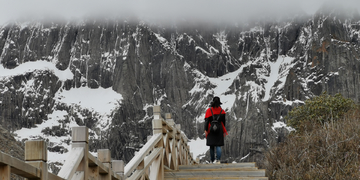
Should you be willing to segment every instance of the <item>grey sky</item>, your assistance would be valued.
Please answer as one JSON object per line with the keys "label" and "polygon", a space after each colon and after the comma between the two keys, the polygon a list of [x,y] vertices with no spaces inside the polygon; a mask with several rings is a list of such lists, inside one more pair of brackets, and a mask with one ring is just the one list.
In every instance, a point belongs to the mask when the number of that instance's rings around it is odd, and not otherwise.
{"label": "grey sky", "polygon": [[[224,19],[242,19],[259,16],[266,17],[276,15],[287,15],[301,9],[310,15],[317,11],[327,0],[0,0],[0,25],[8,21],[22,17],[32,18],[47,17],[80,18],[86,15],[101,16],[110,16],[121,13],[134,15],[151,19],[184,18],[197,18],[209,20]],[[346,7],[354,7],[360,9],[360,2],[357,0],[342,0],[340,3]]]}

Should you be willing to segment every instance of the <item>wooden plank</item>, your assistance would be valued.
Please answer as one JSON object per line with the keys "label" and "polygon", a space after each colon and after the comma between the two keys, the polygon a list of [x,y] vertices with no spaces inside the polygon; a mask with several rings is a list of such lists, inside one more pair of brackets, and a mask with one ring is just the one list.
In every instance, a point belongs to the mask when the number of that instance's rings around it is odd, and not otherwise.
{"label": "wooden plank", "polygon": [[65,163],[59,172],[58,175],[60,177],[68,180],[69,179],[74,175],[80,163],[84,156],[84,148],[80,147],[73,147],[70,152]]}
{"label": "wooden plank", "polygon": [[170,142],[171,157],[170,158],[170,168],[176,170],[177,168],[176,161],[177,157],[175,144],[176,142],[175,138],[174,140],[173,138]]}
{"label": "wooden plank", "polygon": [[164,127],[162,129],[162,134],[167,134],[168,130]]}
{"label": "wooden plank", "polygon": [[46,162],[42,161],[25,161],[25,163],[26,163],[33,166],[37,168],[41,171],[41,175],[40,179],[43,180],[48,180],[48,166]]}
{"label": "wooden plank", "polygon": [[112,180],[115,180],[117,177],[117,179],[121,179],[121,180],[125,179],[124,176],[124,161],[120,160],[112,160],[112,170],[110,171],[112,178]]}
{"label": "wooden plank", "polygon": [[96,157],[94,157],[90,152],[86,152],[88,153],[88,158],[89,162],[88,160],[88,166],[91,167],[98,166],[98,162],[96,161],[98,161]]}
{"label": "wooden plank", "polygon": [[49,180],[66,180],[54,174],[50,173],[48,173],[48,176]]}
{"label": "wooden plank", "polygon": [[111,173],[105,174],[101,174],[100,172],[99,176],[99,180],[111,180],[111,176],[112,178]]}
{"label": "wooden plank", "polygon": [[146,174],[144,176],[144,180],[150,180],[149,176]]}
{"label": "wooden plank", "polygon": [[13,173],[29,179],[36,178],[40,178],[41,174],[41,170],[38,169],[38,168],[31,166],[33,165],[28,164],[23,161],[11,156],[4,153],[0,151],[0,164],[3,165],[9,165],[11,168],[11,173]]}
{"label": "wooden plank", "polygon": [[11,174],[11,167],[8,165],[1,165],[0,168],[0,179],[3,180],[10,180]]}
{"label": "wooden plank", "polygon": [[169,131],[170,132],[172,132],[176,130],[176,129],[167,122],[165,121],[163,121],[163,128]]}
{"label": "wooden plank", "polygon": [[138,154],[131,159],[129,163],[125,166],[124,171],[124,176],[127,177],[131,174],[146,156],[162,139],[162,135],[161,133],[159,134],[154,134],[151,138],[140,150]]}
{"label": "wooden plank", "polygon": [[99,173],[104,174],[110,173],[109,172],[110,168],[108,167],[104,164],[98,159],[95,157],[89,152],[88,153],[89,165],[87,166],[91,167],[98,166],[99,168]]}
{"label": "wooden plank", "polygon": [[93,180],[98,180],[100,176],[99,173],[99,167],[97,166],[92,166],[94,167],[89,167],[89,171],[87,172],[89,172],[88,177],[88,179]]}
{"label": "wooden plank", "polygon": [[89,152],[88,144],[85,142],[74,142],[73,140],[72,144],[72,148],[82,148],[84,149],[84,153],[83,157],[80,162],[78,166],[77,167],[76,171],[84,171],[84,179],[88,180],[89,174],[89,161],[88,154],[90,154],[85,152]]}
{"label": "wooden plank", "polygon": [[162,150],[163,152],[162,148],[160,151],[160,155],[155,159],[150,168],[149,180],[150,179],[155,179],[159,180],[158,179],[162,180],[163,179],[164,169],[162,158],[162,152],[163,154]]}
{"label": "wooden plank", "polygon": [[84,176],[85,176],[83,171],[77,171],[77,173],[76,171],[71,179],[72,180],[84,180]]}
{"label": "wooden plank", "polygon": [[168,134],[168,138],[171,140],[175,138],[174,137],[173,133],[169,131],[167,134]]}
{"label": "wooden plank", "polygon": [[165,147],[164,145],[164,166],[171,167],[169,166],[170,164],[170,157],[171,159],[170,154],[170,146],[168,137],[169,133],[166,135],[165,135],[163,139]]}
{"label": "wooden plank", "polygon": [[178,161],[178,165],[183,165],[183,158],[182,147],[181,140],[176,143],[178,144],[177,147]]}
{"label": "wooden plank", "polygon": [[136,180],[140,178],[140,177],[146,173],[146,171],[155,159],[159,156],[162,151],[162,148],[155,148],[146,158],[145,156],[144,163],[144,168],[140,170],[136,170],[128,179],[129,180]]}
{"label": "wooden plank", "polygon": [[124,179],[121,175],[117,174],[112,174],[111,177],[112,180],[124,180]]}

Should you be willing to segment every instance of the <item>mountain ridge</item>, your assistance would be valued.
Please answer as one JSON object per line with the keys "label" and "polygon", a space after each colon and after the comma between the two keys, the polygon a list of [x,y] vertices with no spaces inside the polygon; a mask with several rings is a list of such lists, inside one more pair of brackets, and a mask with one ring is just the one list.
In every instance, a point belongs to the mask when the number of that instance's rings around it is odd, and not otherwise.
{"label": "mountain ridge", "polygon": [[[143,22],[115,21],[96,22],[91,20],[75,24],[68,23],[60,24],[55,23],[27,25],[8,25],[0,28],[0,61],[5,70],[15,70],[19,65],[40,60],[53,63],[55,68],[63,72],[67,71],[73,77],[64,79],[50,70],[36,70],[12,76],[0,75],[1,124],[11,131],[18,131],[23,128],[32,128],[47,121],[52,112],[62,111],[66,113],[58,119],[59,125],[68,129],[70,124],[85,125],[92,130],[92,145],[89,149],[106,148],[112,149],[112,157],[128,161],[136,150],[146,142],[146,137],[151,134],[152,105],[161,105],[162,112],[170,112],[189,138],[203,138],[203,119],[205,110],[213,96],[220,96],[227,114],[227,128],[229,132],[223,152],[225,158],[231,161],[256,161],[261,165],[264,161],[263,152],[268,148],[285,139],[288,132],[286,126],[274,127],[275,122],[283,122],[287,112],[307,99],[326,91],[331,94],[340,93],[356,102],[360,102],[360,97],[356,93],[359,89],[359,66],[358,37],[360,22],[355,17],[334,18],[333,14],[324,14],[320,12],[306,20],[302,15],[295,20],[271,22],[256,22],[252,24],[221,27],[215,26],[201,28],[149,25]],[[103,116],[96,112],[82,107],[64,103],[57,99],[56,93],[81,87],[111,89],[123,97],[111,112]],[[68,131],[51,127],[48,132],[57,132],[65,136],[69,135]],[[106,129],[99,127],[101,119],[105,117],[110,121]]]}

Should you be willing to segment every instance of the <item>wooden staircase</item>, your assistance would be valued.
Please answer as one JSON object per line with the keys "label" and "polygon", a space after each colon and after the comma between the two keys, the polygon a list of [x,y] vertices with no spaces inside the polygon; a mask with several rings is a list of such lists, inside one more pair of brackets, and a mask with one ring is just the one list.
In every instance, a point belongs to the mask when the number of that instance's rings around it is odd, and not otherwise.
{"label": "wooden staircase", "polygon": [[31,140],[25,142],[25,161],[19,160],[0,151],[0,180],[10,180],[13,173],[24,178],[35,180],[86,180],[90,179],[113,180],[180,180],[191,179],[195,180],[208,179],[216,180],[232,179],[255,180],[268,180],[265,176],[265,170],[258,169],[254,163],[245,163],[201,164],[194,160],[188,144],[186,135],[181,130],[181,126],[176,124],[169,113],[165,113],[166,121],[161,117],[160,106],[154,106],[154,118],[152,122],[153,136],[149,137],[147,142],[125,166],[123,160],[112,160],[110,149],[99,149],[96,157],[89,152],[89,131],[86,126],[72,127],[72,143],[69,155],[61,169],[57,175],[48,172],[47,155],[47,143],[43,140]]}
{"label": "wooden staircase", "polygon": [[211,179],[212,180],[235,179],[242,180],[266,180],[269,178],[265,177],[265,169],[258,169],[255,165],[255,163],[224,163],[222,164],[208,164],[186,165],[180,165],[179,170],[175,170],[165,169],[164,174],[164,180],[183,180],[187,179],[205,180]]}

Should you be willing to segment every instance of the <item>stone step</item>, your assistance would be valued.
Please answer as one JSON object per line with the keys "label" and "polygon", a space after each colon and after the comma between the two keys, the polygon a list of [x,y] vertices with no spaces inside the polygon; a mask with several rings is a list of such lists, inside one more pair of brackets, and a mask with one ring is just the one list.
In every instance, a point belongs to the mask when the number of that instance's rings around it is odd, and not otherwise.
{"label": "stone step", "polygon": [[179,170],[197,169],[221,169],[238,168],[256,168],[255,163],[253,162],[249,162],[245,163],[231,163],[213,164],[206,164],[188,165],[181,165],[179,166]]}
{"label": "stone step", "polygon": [[265,175],[265,169],[258,169],[255,165],[255,163],[230,163],[228,164],[203,164],[193,165],[179,166],[179,170],[165,170],[164,174],[166,180],[174,180],[195,179],[232,179],[265,180],[269,179]]}
{"label": "stone step", "polygon": [[266,180],[269,178],[265,177],[265,169],[258,169],[252,161],[248,163],[233,163],[211,164],[184,165],[179,166],[179,170],[165,170],[164,175],[166,180],[183,180],[187,179],[192,180],[198,179],[197,180],[207,179],[216,180],[225,179],[260,180]]}

